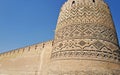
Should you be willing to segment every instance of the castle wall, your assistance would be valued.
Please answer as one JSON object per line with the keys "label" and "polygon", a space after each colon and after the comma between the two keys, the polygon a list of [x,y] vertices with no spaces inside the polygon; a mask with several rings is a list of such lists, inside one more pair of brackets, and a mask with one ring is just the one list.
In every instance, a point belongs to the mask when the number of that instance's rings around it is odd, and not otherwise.
{"label": "castle wall", "polygon": [[51,54],[47,54],[52,50],[52,41],[47,41],[49,42],[45,42],[43,43],[37,44],[30,46],[22,48],[15,50],[10,51],[2,54],[0,54],[0,75],[40,75],[41,71],[42,67],[43,68],[45,67],[41,66],[45,64],[50,61],[48,59],[50,55]]}

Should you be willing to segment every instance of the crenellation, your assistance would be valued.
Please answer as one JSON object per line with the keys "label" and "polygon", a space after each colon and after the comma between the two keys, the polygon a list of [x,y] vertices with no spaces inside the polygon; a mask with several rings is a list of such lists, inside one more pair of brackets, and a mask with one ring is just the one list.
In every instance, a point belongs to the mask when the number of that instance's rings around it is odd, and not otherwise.
{"label": "crenellation", "polygon": [[43,49],[43,43],[39,43],[41,44],[37,44],[36,54],[37,52],[37,54],[41,53],[41,52]]}
{"label": "crenellation", "polygon": [[[42,49],[46,47],[48,46],[46,45],[52,44],[51,41],[41,43],[32,45],[30,46],[25,47],[21,48],[20,48],[6,52],[0,54],[0,58],[2,59],[3,57],[3,59],[7,58],[11,59],[10,58],[20,57],[18,56],[23,56],[29,53],[33,53],[33,51],[36,55],[40,54],[38,53],[41,52]],[[49,42],[50,42],[51,43],[47,43]]]}
{"label": "crenellation", "polygon": [[20,74],[18,75],[34,74],[37,73],[35,74],[39,73],[39,69],[40,71],[39,66],[41,65],[40,62],[42,62],[43,56],[40,56],[44,54],[45,51],[46,53],[46,50],[49,51],[52,49],[52,41],[47,41],[49,42],[45,42],[37,44],[36,44],[29,46],[17,49],[7,52],[0,54],[1,55],[0,58],[0,64],[2,64],[0,67],[0,74],[3,73],[7,73],[12,75],[16,75]]}
{"label": "crenellation", "polygon": [[33,46],[30,46],[30,51],[28,52],[32,52],[35,51],[35,45],[31,45]]}

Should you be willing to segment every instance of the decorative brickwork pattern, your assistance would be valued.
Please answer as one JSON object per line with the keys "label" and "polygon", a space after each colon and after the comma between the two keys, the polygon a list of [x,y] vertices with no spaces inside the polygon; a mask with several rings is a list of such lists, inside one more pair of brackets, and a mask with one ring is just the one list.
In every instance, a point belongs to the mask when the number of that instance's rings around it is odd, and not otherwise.
{"label": "decorative brickwork pattern", "polygon": [[103,25],[95,24],[80,24],[78,25],[70,25],[58,30],[56,33],[56,37],[55,38],[56,42],[61,41],[67,39],[84,39],[82,38],[87,39],[99,39],[111,42],[117,45],[118,44],[116,36],[116,32],[113,30]]}
{"label": "decorative brickwork pattern", "polygon": [[59,17],[57,26],[56,31],[66,26],[71,25],[79,24],[84,23],[92,23],[96,24],[103,25],[107,26],[109,28],[114,29],[113,24],[113,23],[110,12],[109,11],[108,6],[105,4],[97,4],[91,3],[93,4],[86,4],[88,3],[84,4],[79,4],[79,3],[75,5],[72,5],[72,3],[70,8],[70,5],[68,8],[67,4],[70,4],[69,2],[65,4],[61,12],[60,11],[60,15]]}
{"label": "decorative brickwork pattern", "polygon": [[64,59],[62,60],[68,59],[87,60],[98,60],[103,61],[116,62],[116,63],[120,61],[120,57],[119,53],[115,52],[120,50],[119,49],[116,45],[115,45],[111,43],[106,41],[100,40],[99,41],[94,39],[95,40],[85,39],[75,39],[73,40],[66,40],[58,43],[54,46],[51,58],[59,60]]}

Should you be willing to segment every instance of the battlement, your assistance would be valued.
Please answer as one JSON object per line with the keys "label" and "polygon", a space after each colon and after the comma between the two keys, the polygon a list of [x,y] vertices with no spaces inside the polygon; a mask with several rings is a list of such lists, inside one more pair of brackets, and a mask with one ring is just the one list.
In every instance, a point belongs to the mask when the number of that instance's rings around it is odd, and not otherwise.
{"label": "battlement", "polygon": [[49,56],[50,59],[50,54],[47,53],[50,53],[51,50],[52,52],[53,40],[51,40],[49,41],[40,43],[29,46],[28,46],[21,48],[9,51],[10,52],[1,53],[0,56],[0,74],[4,74],[7,75],[5,74],[16,75],[31,75],[29,74],[34,75],[39,74],[42,69],[43,61],[46,61]]}
{"label": "battlement", "polygon": [[6,52],[0,54],[0,60],[9,59],[10,58],[14,58],[22,56],[26,56],[31,55],[29,56],[35,55],[39,55],[41,51],[45,48],[49,46],[52,46],[53,44],[52,45],[53,41],[54,40],[50,40],[50,41],[40,43],[29,46],[28,46],[21,48],[20,48]]}

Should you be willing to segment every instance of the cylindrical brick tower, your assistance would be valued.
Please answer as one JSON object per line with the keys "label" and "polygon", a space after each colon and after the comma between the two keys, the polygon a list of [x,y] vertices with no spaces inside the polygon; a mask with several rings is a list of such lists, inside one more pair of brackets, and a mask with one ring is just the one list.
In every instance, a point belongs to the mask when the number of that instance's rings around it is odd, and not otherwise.
{"label": "cylindrical brick tower", "polygon": [[60,13],[55,33],[55,38],[54,40],[53,49],[51,53],[51,62],[47,73],[49,74],[47,75],[120,75],[120,53],[116,32],[113,21],[111,15],[108,5],[103,1],[105,0],[68,0],[62,7]]}

